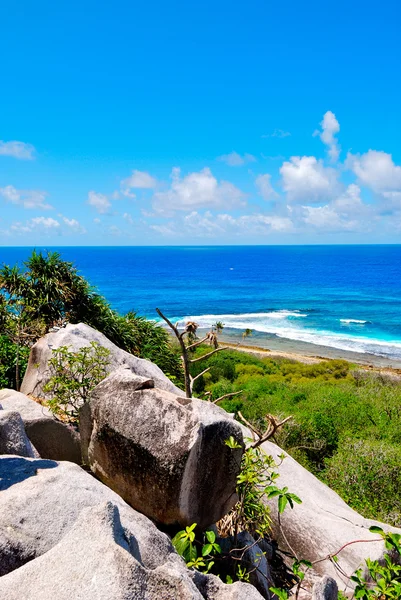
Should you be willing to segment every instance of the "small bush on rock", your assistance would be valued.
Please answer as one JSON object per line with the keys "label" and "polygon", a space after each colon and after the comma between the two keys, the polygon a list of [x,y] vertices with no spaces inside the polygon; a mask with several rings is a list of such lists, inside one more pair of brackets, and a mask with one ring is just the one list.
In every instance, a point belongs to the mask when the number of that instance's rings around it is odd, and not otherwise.
{"label": "small bush on rock", "polygon": [[45,393],[50,393],[54,396],[47,404],[53,413],[64,420],[74,423],[78,423],[78,415],[79,409],[88,399],[90,393],[98,383],[106,377],[110,351],[95,342],[91,342],[90,346],[83,347],[77,352],[71,352],[66,345],[53,350],[52,358],[48,361],[53,375],[44,388]]}

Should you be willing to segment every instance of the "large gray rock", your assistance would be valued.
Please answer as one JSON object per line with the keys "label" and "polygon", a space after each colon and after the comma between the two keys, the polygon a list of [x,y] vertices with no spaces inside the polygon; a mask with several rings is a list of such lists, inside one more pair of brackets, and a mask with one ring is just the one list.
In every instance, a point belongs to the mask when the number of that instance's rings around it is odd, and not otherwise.
{"label": "large gray rock", "polygon": [[321,580],[316,583],[313,588],[312,600],[337,600],[338,596],[338,587],[336,582],[332,577],[324,576]]}
{"label": "large gray rock", "polygon": [[[314,562],[334,553],[338,556],[338,569],[328,559],[314,564],[314,574],[331,576],[337,583],[340,590],[349,591],[355,586],[349,578],[357,568],[365,566],[365,559],[382,560],[385,553],[384,543],[378,535],[370,533],[369,527],[375,525],[401,534],[401,530],[389,526],[363,517],[351,508],[332,490],[320,481],[275,444],[267,441],[262,446],[263,450],[274,458],[279,465],[278,470],[280,476],[276,483],[280,487],[286,486],[302,500],[302,505],[295,504],[293,509],[287,508],[278,520],[276,499],[270,502],[272,511],[273,527],[273,535],[281,547],[303,559]],[[285,454],[285,459],[281,461],[279,456]],[[345,545],[358,540],[362,541],[349,545]]]}
{"label": "large gray rock", "polygon": [[4,410],[0,410],[0,454],[13,454],[21,456],[34,458],[39,456],[32,445],[26,434],[23,421],[19,413],[15,411]]}
{"label": "large gray rock", "polygon": [[[249,575],[249,582],[256,587],[263,597],[268,600],[273,596],[270,592],[270,587],[275,587],[275,583],[273,579],[268,561],[269,555],[271,559],[271,547],[267,553],[261,548],[264,540],[256,541],[254,537],[244,530],[235,537],[231,536],[224,538],[218,538],[218,542],[222,550],[223,554],[231,554],[240,566],[248,571]],[[267,542],[264,546],[269,546]]]}
{"label": "large gray rock", "polygon": [[0,458],[0,583],[0,597],[9,600],[81,600],[180,600],[262,600],[257,591],[247,584],[225,585],[214,577],[201,575],[188,570],[173,548],[168,537],[159,531],[151,521],[128,506],[119,496],[74,464],[7,456]]}
{"label": "large gray rock", "polygon": [[89,402],[81,409],[80,423],[83,458],[99,478],[118,493],[135,508],[160,523],[188,525],[196,522],[200,527],[205,527],[217,521],[230,509],[237,499],[235,492],[236,478],[239,471],[242,449],[232,450],[224,443],[231,435],[242,444],[242,435],[239,425],[222,410],[214,405],[197,399],[189,400],[159,389],[150,389],[148,380],[135,377],[129,369],[120,368],[112,373],[93,390]]}
{"label": "large gray rock", "polygon": [[80,440],[78,432],[70,426],[54,418],[49,409],[39,404],[24,394],[11,389],[4,389],[0,391],[0,399],[4,409],[15,411],[19,412],[24,423],[26,433],[29,439],[37,450],[42,458],[46,458],[54,460],[67,460],[81,465],[81,455]]}
{"label": "large gray rock", "polygon": [[39,398],[50,398],[42,389],[51,377],[48,362],[52,355],[52,350],[67,345],[73,353],[83,347],[89,346],[94,341],[110,351],[109,373],[122,365],[131,368],[134,373],[140,376],[153,379],[157,387],[179,395],[184,396],[184,392],[175,386],[164,374],[159,367],[147,360],[138,358],[119,348],[100,332],[81,322],[80,324],[70,324],[56,332],[50,333],[38,341],[31,349],[28,365],[21,387],[21,392]]}

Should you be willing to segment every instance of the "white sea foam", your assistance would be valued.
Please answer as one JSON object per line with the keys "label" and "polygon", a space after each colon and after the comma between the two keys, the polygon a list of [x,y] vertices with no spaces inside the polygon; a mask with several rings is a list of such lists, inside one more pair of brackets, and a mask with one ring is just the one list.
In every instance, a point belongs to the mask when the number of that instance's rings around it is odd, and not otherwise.
{"label": "white sea foam", "polygon": [[340,319],[340,322],[346,324],[366,324],[370,322],[365,320],[351,319]]}
{"label": "white sea foam", "polygon": [[296,317],[304,318],[308,315],[298,311],[282,310],[263,313],[223,314],[194,315],[185,317],[178,322],[178,326],[183,326],[189,319],[197,322],[200,328],[211,328],[216,321],[222,321],[225,327],[242,331],[246,329],[251,329],[256,332],[271,334],[280,338],[334,348],[364,354],[368,353],[381,356],[401,358],[401,340],[390,340],[386,341],[359,335],[354,335],[303,327],[298,326],[300,322]]}

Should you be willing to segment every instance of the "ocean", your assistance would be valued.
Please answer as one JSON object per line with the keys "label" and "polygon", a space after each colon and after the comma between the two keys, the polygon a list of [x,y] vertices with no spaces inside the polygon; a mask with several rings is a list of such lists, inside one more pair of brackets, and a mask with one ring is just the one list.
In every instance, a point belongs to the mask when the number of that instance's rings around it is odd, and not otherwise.
{"label": "ocean", "polygon": [[[268,341],[285,340],[401,360],[401,245],[330,246],[204,246],[182,247],[71,247],[49,248],[58,251],[64,259],[74,262],[79,270],[120,313],[132,310],[151,319],[157,319],[155,308],[160,308],[172,321],[196,320],[201,327],[209,327],[219,319],[225,324],[225,332],[240,333],[247,328],[252,329],[253,343],[263,339],[268,347]],[[32,249],[25,247],[1,247],[0,263],[12,264],[26,260]]]}

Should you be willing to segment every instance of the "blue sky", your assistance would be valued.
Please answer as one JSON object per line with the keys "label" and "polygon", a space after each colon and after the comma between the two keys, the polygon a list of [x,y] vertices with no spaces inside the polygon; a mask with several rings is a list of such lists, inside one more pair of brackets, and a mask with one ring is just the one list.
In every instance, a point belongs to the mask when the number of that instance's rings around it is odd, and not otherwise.
{"label": "blue sky", "polygon": [[217,0],[198,3],[181,2],[75,1],[18,0],[2,3],[0,10],[0,205],[0,245],[111,245],[333,243],[401,243],[401,77],[400,4],[397,0],[337,2],[229,2]]}

